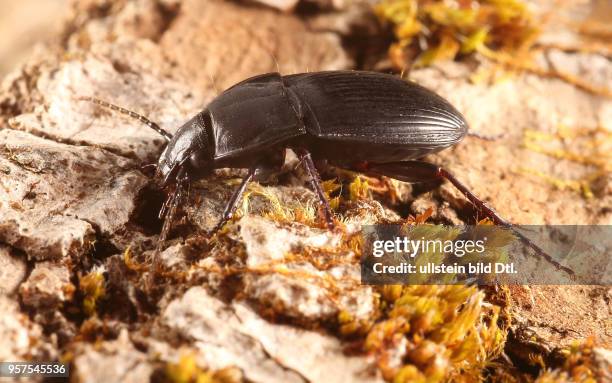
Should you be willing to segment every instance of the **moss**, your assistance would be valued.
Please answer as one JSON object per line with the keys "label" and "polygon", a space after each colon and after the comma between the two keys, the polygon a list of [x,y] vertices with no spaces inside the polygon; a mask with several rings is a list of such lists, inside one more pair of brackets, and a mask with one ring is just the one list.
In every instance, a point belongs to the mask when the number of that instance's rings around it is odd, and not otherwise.
{"label": "moss", "polygon": [[597,371],[593,358],[593,350],[595,343],[593,337],[581,342],[576,342],[569,348],[562,351],[565,355],[565,360],[562,366],[556,369],[543,371],[535,380],[535,383],[567,383],[571,382],[582,383],[595,383],[599,381],[598,376],[603,376],[600,374],[606,371]]}
{"label": "moss", "polygon": [[83,309],[86,314],[90,316],[96,314],[97,302],[106,295],[105,282],[104,276],[99,272],[94,271],[80,278],[79,284],[79,288],[83,296]]}
{"label": "moss", "polygon": [[164,370],[166,379],[170,383],[235,383],[243,381],[242,375],[238,369],[231,367],[226,368],[215,371],[210,371],[199,367],[196,362],[195,357],[192,353],[183,353],[176,363],[168,363]]}
{"label": "moss", "polygon": [[250,199],[254,197],[260,197],[267,201],[269,206],[268,211],[264,212],[262,215],[275,221],[285,223],[298,222],[310,226],[316,226],[321,223],[317,220],[317,209],[311,204],[293,204],[289,205],[280,200],[276,194],[272,192],[267,188],[256,183],[251,183],[244,195],[241,214],[245,214],[249,212]]}
{"label": "moss", "polygon": [[[533,381],[536,377],[516,372],[499,357],[504,348],[511,320],[508,289],[501,286],[486,291],[473,286],[451,285],[387,285],[374,287],[373,304],[375,308],[368,317],[358,317],[338,304],[338,313],[335,319],[324,318],[322,323],[284,317],[285,307],[274,305],[261,310],[272,320],[280,318],[308,328],[328,328],[350,345],[352,350],[371,355],[384,378],[391,382],[472,382],[485,380],[500,382]],[[276,274],[316,285],[325,290],[330,300],[336,303],[347,290],[361,287],[358,280],[320,272],[342,264],[355,264],[359,261],[363,247],[363,238],[358,234],[350,234],[340,225],[342,236],[339,246],[333,248],[305,246],[285,254],[284,258],[250,268],[239,264],[229,264],[209,270],[224,276],[249,274]],[[303,223],[314,226],[318,220],[315,210],[296,203],[287,203],[267,188],[255,184],[248,189],[243,212],[247,212],[252,198],[262,198],[268,208],[263,215],[275,221],[290,224],[303,213]],[[434,210],[428,210],[422,214],[404,220],[404,226],[423,235],[431,235],[436,226],[427,224]],[[370,197],[369,180],[356,176],[342,199],[364,199]],[[492,223],[488,220],[483,220],[474,235],[489,237],[491,247],[503,248],[513,237],[488,233]],[[235,261],[237,253],[244,254],[245,249],[231,249],[232,242],[222,235],[216,239],[216,252],[226,249]],[[341,187],[335,180],[324,183],[324,190],[329,198]],[[316,271],[293,269],[286,265],[303,263],[314,266]],[[450,233],[450,240],[460,234]],[[533,360],[542,367],[543,360]],[[470,255],[466,253],[464,260],[469,261]]]}
{"label": "moss", "polygon": [[211,382],[212,380],[210,374],[209,374],[198,367],[196,363],[195,358],[192,354],[182,354],[177,363],[170,363],[166,366],[165,371],[166,376],[169,382],[176,383],[180,383]]}
{"label": "moss", "polygon": [[462,54],[468,54],[480,50],[484,47],[498,51],[515,52],[530,47],[538,33],[537,22],[521,0],[471,0],[459,2],[449,1],[415,0],[384,0],[374,8],[380,19],[393,25],[396,41],[390,48],[391,55],[396,68],[406,68],[409,60],[416,66],[424,66],[440,60],[453,59]]}
{"label": "moss", "polygon": [[591,184],[612,171],[612,157],[609,153],[609,148],[612,144],[612,133],[607,129],[601,126],[593,129],[584,129],[559,125],[555,133],[544,133],[532,130],[525,130],[523,138],[523,147],[533,152],[540,153],[555,159],[574,162],[594,169],[591,173],[579,179],[565,179],[548,174],[536,169],[522,167],[517,169],[519,173],[532,175],[538,177],[557,188],[563,190],[570,190],[580,193],[586,198],[594,198]]}
{"label": "moss", "polygon": [[[410,286],[382,286],[379,292],[385,304],[381,305],[382,315],[379,321],[373,325],[365,337],[364,346],[365,351],[375,356],[379,367],[386,379],[396,382],[406,382],[419,381],[436,382],[468,376],[475,379],[483,375],[488,363],[501,353],[506,337],[506,329],[499,325],[509,323],[509,319],[498,321],[503,309],[485,301],[485,294],[474,287],[461,286],[414,285]],[[401,365],[395,366],[388,363],[396,352],[403,356]],[[398,345],[404,349],[398,351]]]}
{"label": "moss", "polygon": [[342,186],[335,178],[330,180],[322,181],[321,185],[326,196],[329,202],[330,206],[332,210],[337,210],[339,206],[340,202],[340,196],[332,197],[332,195],[340,190]]}
{"label": "moss", "polygon": [[[586,82],[576,75],[543,68],[536,64],[535,55],[541,48],[536,49],[535,44],[540,32],[538,26],[544,22],[545,15],[540,19],[536,18],[528,8],[526,1],[516,0],[474,0],[452,1],[422,0],[383,0],[375,6],[375,12],[383,23],[390,24],[394,29],[395,41],[389,48],[389,56],[394,67],[402,72],[408,68],[427,66],[439,61],[458,59],[463,56],[477,53],[498,64],[491,69],[479,70],[472,77],[472,81],[498,81],[506,77],[513,71],[525,71],[544,77],[553,77],[571,84],[585,91],[606,97],[612,97],[612,91],[605,87],[600,87]],[[598,49],[603,54],[609,53],[604,49]]]}
{"label": "moss", "polygon": [[133,259],[131,252],[131,248],[129,247],[125,250],[123,259],[126,267],[130,270],[138,272],[147,271],[151,267],[147,264],[141,263],[139,263]]}
{"label": "moss", "polygon": [[359,176],[357,176],[349,185],[349,193],[351,201],[362,199],[366,199],[370,197],[368,181]]}
{"label": "moss", "polygon": [[[374,356],[385,380],[396,382],[436,382],[445,381],[470,382],[483,380],[494,360],[501,354],[504,347],[510,322],[509,293],[506,288],[501,287],[488,293],[472,286],[454,285],[386,285],[376,287],[378,299],[376,315],[369,324],[356,321],[348,314],[341,312],[338,318],[341,336],[351,335],[363,338],[363,350]],[[408,225],[429,234],[434,226],[423,224],[431,217],[432,211],[427,211],[416,217],[408,217]],[[490,226],[490,222],[484,221],[482,226],[483,230]],[[502,244],[509,238],[494,238]],[[354,248],[360,256],[362,246]]]}

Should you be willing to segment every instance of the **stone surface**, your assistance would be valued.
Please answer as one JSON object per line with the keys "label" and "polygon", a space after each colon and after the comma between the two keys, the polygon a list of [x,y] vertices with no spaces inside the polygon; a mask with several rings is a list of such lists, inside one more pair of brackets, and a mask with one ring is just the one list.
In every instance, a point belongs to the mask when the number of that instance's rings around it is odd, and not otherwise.
{"label": "stone surface", "polygon": [[291,382],[314,381],[342,382],[351,381],[379,381],[368,372],[368,364],[372,362],[364,357],[347,357],[343,355],[341,344],[337,339],[317,332],[304,330],[286,325],[273,325],[262,319],[247,306],[238,302],[228,305],[209,295],[202,287],[193,287],[186,292],[184,296],[170,303],[162,315],[162,323],[180,336],[189,339],[198,351],[198,356],[204,364],[214,369],[235,365],[242,369],[246,379],[256,382]]}
{"label": "stone surface", "polygon": [[0,361],[19,361],[29,357],[35,353],[36,347],[42,337],[42,329],[34,323],[30,322],[28,316],[20,311],[18,303],[3,295],[0,295],[0,325]]}
{"label": "stone surface", "polygon": [[0,295],[9,295],[16,291],[17,288],[26,276],[27,268],[24,258],[17,255],[15,253],[10,247],[4,245],[0,245]]}
{"label": "stone surface", "polygon": [[105,382],[120,382],[131,383],[148,382],[154,368],[147,361],[147,356],[136,349],[130,340],[127,331],[122,331],[117,340],[102,342],[96,346],[88,344],[81,345],[77,352],[77,356],[74,362],[75,367],[71,372],[71,376],[75,381],[84,383]]}
{"label": "stone surface", "polygon": [[[478,196],[484,199],[509,221],[520,224],[612,224],[612,212],[605,208],[612,205],[612,194],[605,191],[587,199],[578,191],[560,189],[529,172],[539,172],[549,177],[562,180],[581,180],[599,171],[596,167],[574,160],[557,158],[537,152],[525,146],[526,136],[535,131],[542,135],[550,134],[552,143],[564,140],[554,137],[565,125],[570,135],[572,131],[589,131],[594,135],[597,127],[612,128],[606,125],[612,120],[612,103],[603,101],[601,97],[588,94],[567,83],[527,74],[491,85],[486,83],[474,84],[468,82],[469,73],[467,68],[453,62],[435,67],[411,72],[411,78],[443,95],[465,115],[472,132],[492,136],[504,134],[492,142],[469,136],[459,145],[442,153],[434,159],[447,167]],[[582,77],[597,80],[595,84],[610,83],[612,66],[596,65],[589,67],[583,65],[579,71]],[[458,209],[465,200],[450,184],[444,184],[440,191]],[[607,138],[604,132],[601,149],[592,148],[579,154],[604,161]],[[572,146],[565,141],[557,150],[572,152]],[[545,141],[541,144],[545,147],[550,143]]]}
{"label": "stone surface", "polygon": [[72,299],[75,288],[70,281],[70,271],[67,267],[50,262],[37,263],[25,282],[21,284],[19,290],[22,301],[25,305],[42,311],[48,309],[55,309],[61,306],[65,302]]}
{"label": "stone surface", "polygon": [[105,100],[142,114],[172,133],[185,121],[200,109],[199,103],[186,87],[172,80],[157,77],[147,72],[123,71],[110,58],[89,54],[84,57],[62,62],[58,68],[44,68],[36,80],[36,87],[29,91],[39,95],[39,99],[32,112],[22,114],[9,121],[13,128],[29,132],[36,135],[71,144],[97,146],[123,156],[139,160],[138,165],[157,160],[152,154],[159,152],[165,140],[161,136],[138,121],[78,99],[79,97],[90,96]]}
{"label": "stone surface", "polygon": [[[325,248],[331,249],[339,247],[340,235],[330,235],[327,231],[313,232],[305,227],[289,228],[280,228],[274,223],[264,219],[253,217],[245,217],[239,221],[240,237],[246,248],[246,268],[254,272],[245,276],[245,293],[248,298],[257,302],[262,306],[271,308],[277,313],[299,320],[308,322],[335,319],[341,311],[346,312],[356,319],[366,319],[372,316],[374,311],[374,299],[371,286],[360,286],[360,267],[352,261],[356,255],[348,251],[340,254],[328,255],[321,262],[308,262],[303,259],[291,260],[291,254],[300,254],[310,248],[316,249]],[[338,263],[333,267],[321,267],[325,264]],[[337,297],[337,289],[346,291]]]}
{"label": "stone surface", "polygon": [[612,316],[612,307],[609,303],[612,299],[612,288],[605,286],[515,286],[511,288],[516,323],[534,332],[543,344],[558,346],[571,346],[578,339],[584,339],[594,335],[599,345],[608,349],[612,348],[612,334],[606,329]]}
{"label": "stone surface", "polygon": [[353,63],[342,48],[340,38],[333,33],[310,31],[304,22],[295,15],[281,14],[271,9],[243,7],[231,2],[189,0],[182,3],[180,12],[160,40],[160,46],[167,53],[168,59],[175,63],[178,69],[194,88],[216,88],[216,93],[250,76],[268,72],[278,71],[283,74],[290,74],[310,71],[349,68]]}
{"label": "stone surface", "polygon": [[109,237],[118,231],[123,230],[134,208],[136,196],[147,181],[141,173],[134,169],[131,161],[99,148],[66,145],[14,130],[0,130],[0,165],[3,169],[2,188],[0,192],[0,239],[26,252],[29,257],[39,259],[52,259],[83,255],[91,250],[96,233]]}
{"label": "stone surface", "polygon": [[274,8],[278,9],[282,11],[289,11],[293,9],[299,2],[299,0],[254,0],[253,2],[259,3]]}

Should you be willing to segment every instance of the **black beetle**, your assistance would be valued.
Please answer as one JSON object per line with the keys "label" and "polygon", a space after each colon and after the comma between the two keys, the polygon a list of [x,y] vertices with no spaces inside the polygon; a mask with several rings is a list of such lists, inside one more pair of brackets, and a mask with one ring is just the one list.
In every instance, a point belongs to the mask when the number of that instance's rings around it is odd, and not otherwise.
{"label": "black beetle", "polygon": [[[467,133],[468,125],[463,117],[449,102],[426,88],[392,75],[365,71],[325,71],[282,76],[278,73],[269,73],[247,79],[224,91],[172,135],[144,117],[115,105],[93,98],[88,100],[139,119],[165,137],[168,143],[158,161],[156,175],[164,185],[177,185],[159,214],[166,217],[160,238],[161,243],[167,234],[174,212],[187,185],[219,168],[248,168],[248,173],[229,201],[216,230],[231,218],[249,182],[280,168],[284,161],[286,148],[292,149],[304,164],[320,202],[324,218],[329,228],[333,227],[332,213],[321,186],[315,161],[324,161],[336,167],[413,182],[446,179],[459,189],[475,207],[496,224],[512,228],[511,224],[502,218],[445,169],[417,159],[459,143]],[[560,265],[522,234],[514,232],[550,262],[572,274],[571,270]]]}

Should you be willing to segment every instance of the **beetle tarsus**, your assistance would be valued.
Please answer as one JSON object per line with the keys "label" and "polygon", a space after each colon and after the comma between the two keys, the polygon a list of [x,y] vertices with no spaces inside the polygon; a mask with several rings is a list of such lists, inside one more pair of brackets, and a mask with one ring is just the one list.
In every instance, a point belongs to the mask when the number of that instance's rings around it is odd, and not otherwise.
{"label": "beetle tarsus", "polygon": [[330,205],[321,186],[321,180],[317,169],[310,153],[304,149],[300,149],[295,151],[300,160],[304,165],[309,175],[311,184],[313,189],[317,195],[321,205],[319,210],[322,214],[328,229],[332,230],[335,226],[333,220],[333,216]]}

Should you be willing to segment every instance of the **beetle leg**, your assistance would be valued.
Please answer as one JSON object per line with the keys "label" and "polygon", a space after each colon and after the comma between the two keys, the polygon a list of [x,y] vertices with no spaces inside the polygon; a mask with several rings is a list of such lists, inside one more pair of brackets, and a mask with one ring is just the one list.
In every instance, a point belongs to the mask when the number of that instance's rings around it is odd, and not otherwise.
{"label": "beetle leg", "polygon": [[223,215],[219,223],[215,226],[211,232],[211,235],[215,233],[223,227],[233,216],[240,202],[248,184],[254,177],[258,167],[250,168],[248,173],[242,180],[239,186],[233,193],[230,199],[226,205]]}
{"label": "beetle leg", "polygon": [[301,161],[303,162],[310,177],[311,184],[321,204],[323,215],[328,228],[330,230],[334,228],[333,216],[330,205],[321,186],[321,180],[319,174],[312,158],[311,153],[304,149],[297,149],[296,153]]}
{"label": "beetle leg", "polygon": [[421,182],[439,179],[446,179],[464,195],[479,211],[492,220],[495,224],[509,228],[523,243],[530,247],[540,256],[553,265],[558,269],[562,270],[573,276],[575,274],[573,270],[560,264],[527,237],[515,229],[512,224],[500,216],[482,200],[477,197],[461,182],[453,175],[443,168],[430,163],[418,161],[401,161],[403,162],[380,163],[365,163],[355,167],[355,169],[366,173],[391,177],[401,181],[410,182]]}
{"label": "beetle leg", "polygon": [[176,211],[182,199],[185,188],[185,184],[188,184],[188,178],[184,168],[180,168],[178,172],[176,186],[175,190],[173,191],[165,202],[160,213],[160,218],[164,217],[164,222],[158,239],[157,252],[161,252],[164,243],[170,231]]}

